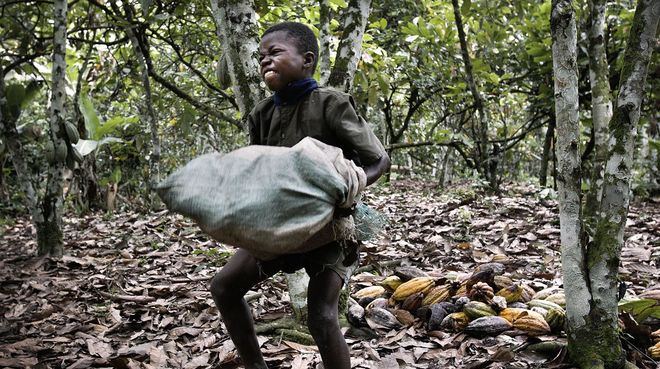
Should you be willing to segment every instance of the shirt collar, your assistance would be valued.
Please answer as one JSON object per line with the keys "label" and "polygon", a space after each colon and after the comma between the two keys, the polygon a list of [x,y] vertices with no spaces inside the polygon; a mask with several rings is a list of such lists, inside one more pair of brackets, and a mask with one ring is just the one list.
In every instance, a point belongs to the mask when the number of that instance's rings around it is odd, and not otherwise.
{"label": "shirt collar", "polygon": [[300,101],[300,100],[319,87],[317,83],[313,78],[305,78],[297,81],[293,81],[282,90],[275,93],[273,97],[276,106],[285,106],[294,105]]}

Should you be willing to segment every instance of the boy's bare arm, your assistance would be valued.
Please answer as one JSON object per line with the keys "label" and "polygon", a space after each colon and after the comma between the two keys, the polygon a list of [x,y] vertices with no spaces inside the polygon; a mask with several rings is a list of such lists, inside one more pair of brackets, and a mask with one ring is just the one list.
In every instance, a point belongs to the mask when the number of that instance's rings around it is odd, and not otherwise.
{"label": "boy's bare arm", "polygon": [[390,166],[390,159],[386,152],[378,160],[370,164],[363,167],[363,169],[366,175],[367,181],[367,186],[375,182]]}

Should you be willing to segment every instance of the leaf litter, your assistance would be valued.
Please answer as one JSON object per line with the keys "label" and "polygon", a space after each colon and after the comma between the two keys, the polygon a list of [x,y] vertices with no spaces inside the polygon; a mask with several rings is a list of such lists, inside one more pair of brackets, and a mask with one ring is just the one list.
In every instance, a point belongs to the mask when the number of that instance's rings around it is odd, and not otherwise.
{"label": "leaf litter", "polygon": [[[36,257],[35,231],[28,219],[21,218],[0,230],[0,248],[5,256],[0,262],[0,368],[36,368],[235,368],[241,363],[206,286],[234,249],[209,239],[191,221],[164,211],[146,215],[128,211],[112,215],[95,214],[78,217],[71,215],[64,220],[65,256],[59,260]],[[425,182],[397,181],[388,186],[369,190],[364,200],[389,218],[385,233],[363,246],[361,266],[350,282],[351,291],[374,284],[399,266],[414,266],[434,276],[469,275],[477,266],[497,259],[513,279],[522,280],[536,290],[561,285],[557,205],[550,192],[530,185],[507,186],[501,195],[488,195],[467,184],[440,191]],[[495,337],[477,338],[461,333],[428,330],[418,319],[397,329],[366,330],[348,326],[344,328],[353,368],[506,368],[563,367],[564,352],[541,353],[526,349],[536,343],[552,341],[565,342],[563,335],[534,336],[501,334]],[[660,278],[660,210],[658,198],[631,204],[619,274],[627,286],[626,297],[636,297],[651,288]],[[321,368],[317,348],[288,341],[277,336],[258,336],[266,360],[270,368]],[[247,296],[257,324],[291,315],[285,279],[279,274],[255,287]],[[637,364],[642,368],[654,365],[639,347],[631,346],[626,348],[639,351]]]}

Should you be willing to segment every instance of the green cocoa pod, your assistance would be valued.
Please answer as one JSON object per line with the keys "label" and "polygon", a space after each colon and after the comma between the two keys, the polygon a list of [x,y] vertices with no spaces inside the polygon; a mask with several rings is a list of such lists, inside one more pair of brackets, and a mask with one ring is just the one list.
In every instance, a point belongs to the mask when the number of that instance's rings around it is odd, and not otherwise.
{"label": "green cocoa pod", "polygon": [[51,164],[55,162],[55,151],[53,142],[49,140],[49,141],[46,142],[44,150],[44,156],[48,163]]}
{"label": "green cocoa pod", "polygon": [[71,156],[74,160],[74,161],[78,163],[82,163],[84,159],[82,155],[75,147],[71,146],[69,146],[69,149],[68,156]]}
{"label": "green cocoa pod", "polygon": [[470,320],[472,320],[483,317],[488,316],[493,316],[497,315],[496,313],[489,305],[479,301],[471,301],[466,303],[463,310]]}
{"label": "green cocoa pod", "polygon": [[231,80],[228,65],[227,57],[223,54],[218,62],[216,71],[218,80],[222,89],[225,89],[231,86]]}
{"label": "green cocoa pod", "polygon": [[64,162],[67,156],[68,146],[65,141],[61,140],[58,144],[55,150],[55,155],[54,157],[56,162]]}
{"label": "green cocoa pod", "polygon": [[67,168],[71,169],[69,170],[74,170],[76,167],[76,162],[73,156],[71,155],[67,155],[65,162]]}
{"label": "green cocoa pod", "polygon": [[79,140],[80,138],[79,133],[76,126],[69,122],[64,123],[66,135],[71,144],[76,144]]}

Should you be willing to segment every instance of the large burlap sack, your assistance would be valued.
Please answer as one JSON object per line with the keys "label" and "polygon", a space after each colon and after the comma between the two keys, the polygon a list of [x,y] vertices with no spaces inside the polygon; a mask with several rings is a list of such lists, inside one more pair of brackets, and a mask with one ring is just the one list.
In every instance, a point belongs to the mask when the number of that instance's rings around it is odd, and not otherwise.
{"label": "large burlap sack", "polygon": [[220,242],[247,249],[263,259],[271,258],[277,255],[307,251],[338,238],[332,223],[335,206],[348,207],[352,206],[366,185],[366,177],[363,170],[344,157],[340,149],[307,137],[292,148],[254,145],[245,147],[226,154],[213,153],[201,156],[191,161],[156,186],[156,191],[170,210],[192,218],[204,231]]}

